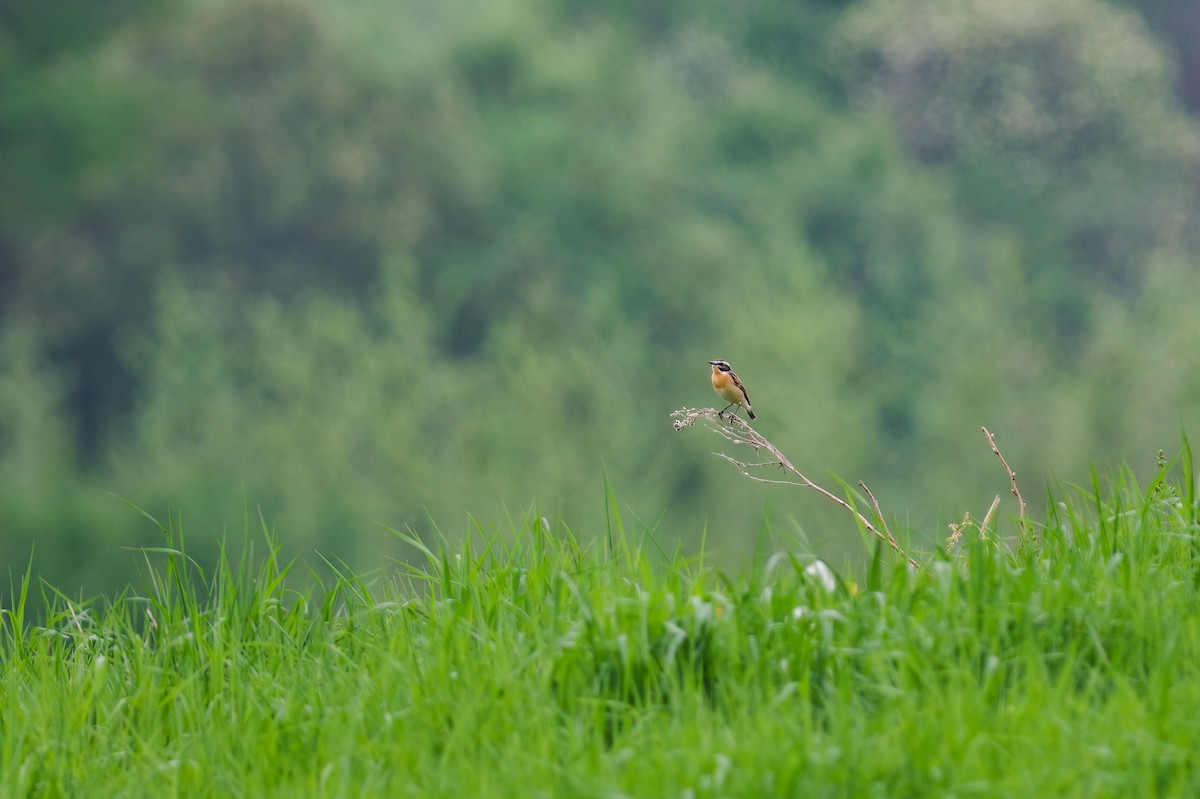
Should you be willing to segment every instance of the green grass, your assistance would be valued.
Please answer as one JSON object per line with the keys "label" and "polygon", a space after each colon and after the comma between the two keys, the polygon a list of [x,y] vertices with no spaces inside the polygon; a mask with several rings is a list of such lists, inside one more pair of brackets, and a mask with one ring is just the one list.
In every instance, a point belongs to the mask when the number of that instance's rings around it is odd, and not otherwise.
{"label": "green grass", "polygon": [[[964,540],[959,551],[927,557],[927,571],[915,572],[882,549],[861,575],[840,575],[831,591],[813,571],[811,557],[775,554],[744,576],[728,577],[623,531],[617,515],[600,544],[582,546],[569,530],[532,517],[508,530],[439,549],[407,537],[423,559],[419,567],[393,566],[369,579],[342,573],[302,592],[274,552],[223,559],[207,575],[188,559],[171,528],[164,549],[147,553],[148,579],[142,591],[82,604],[23,579],[13,590],[0,635],[0,796],[650,796],[654,797],[1193,796],[1200,792],[1200,542],[1191,463],[1187,460],[1142,488],[1126,473],[1058,493],[1035,546],[1016,553],[992,541]],[[34,607],[47,622],[31,624]]]}

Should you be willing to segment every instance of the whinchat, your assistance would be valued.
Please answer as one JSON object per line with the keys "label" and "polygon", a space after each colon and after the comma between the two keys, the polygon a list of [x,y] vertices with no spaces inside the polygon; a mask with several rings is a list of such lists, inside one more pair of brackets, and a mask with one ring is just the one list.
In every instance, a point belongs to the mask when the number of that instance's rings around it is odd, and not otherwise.
{"label": "whinchat", "polygon": [[718,415],[723,418],[724,411],[731,407],[736,406],[744,408],[751,420],[756,418],[751,406],[745,387],[737,376],[732,370],[730,364],[723,360],[714,360],[709,362],[712,367],[711,382],[714,389],[721,398],[729,403]]}

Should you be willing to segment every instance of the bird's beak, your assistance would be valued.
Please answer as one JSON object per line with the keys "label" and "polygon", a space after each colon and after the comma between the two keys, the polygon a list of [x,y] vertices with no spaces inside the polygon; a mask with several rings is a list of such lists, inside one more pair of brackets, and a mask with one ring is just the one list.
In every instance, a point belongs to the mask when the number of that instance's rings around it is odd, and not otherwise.
{"label": "bird's beak", "polygon": [[715,366],[716,365],[716,361],[709,361],[708,363],[711,365]]}

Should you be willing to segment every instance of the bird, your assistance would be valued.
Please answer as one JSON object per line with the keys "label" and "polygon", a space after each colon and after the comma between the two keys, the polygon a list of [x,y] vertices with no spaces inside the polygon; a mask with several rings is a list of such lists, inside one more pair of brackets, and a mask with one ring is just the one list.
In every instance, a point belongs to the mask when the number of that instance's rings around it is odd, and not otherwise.
{"label": "bird", "polygon": [[726,361],[718,359],[709,362],[712,367],[711,382],[714,389],[721,398],[730,403],[717,415],[723,419],[724,411],[733,406],[743,407],[752,421],[756,418],[751,406],[745,387]]}

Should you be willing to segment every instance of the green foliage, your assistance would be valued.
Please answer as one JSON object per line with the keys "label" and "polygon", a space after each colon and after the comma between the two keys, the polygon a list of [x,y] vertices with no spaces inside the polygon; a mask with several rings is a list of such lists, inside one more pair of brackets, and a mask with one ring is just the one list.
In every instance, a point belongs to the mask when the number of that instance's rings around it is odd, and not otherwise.
{"label": "green foliage", "polygon": [[922,571],[880,559],[865,586],[806,555],[777,552],[747,579],[715,572],[702,561],[661,554],[652,539],[627,535],[615,516],[609,542],[586,544],[570,530],[533,514],[496,533],[476,529],[454,544],[393,530],[413,562],[359,576],[339,566],[303,577],[282,558],[270,534],[257,555],[249,521],[241,555],[223,550],[210,570],[191,560],[178,523],[155,524],[165,542],[145,551],[143,591],[81,603],[17,577],[0,624],[1,791],[9,795],[218,795],[235,789],[257,795],[670,795],[912,795],[932,792],[992,796],[1190,795],[1198,786],[1192,759],[1200,734],[1192,706],[1200,697],[1195,476],[1188,452],[1140,488],[1128,471],[1053,496],[1038,548],[1017,556],[977,539],[952,556],[935,555]]}
{"label": "green foliage", "polygon": [[[890,111],[906,149],[922,161],[952,166],[960,198],[982,219],[1019,226],[1043,260],[1061,259],[1066,270],[1058,275],[1044,263],[1043,291],[1079,291],[1062,284],[1085,279],[1126,287],[1137,284],[1144,254],[1168,242],[1195,218],[1194,178],[1200,168],[1200,143],[1194,122],[1174,101],[1170,66],[1164,52],[1135,15],[1092,0],[1072,0],[1049,7],[1032,2],[988,3],[928,2],[902,4],[883,0],[861,5],[848,15],[843,29],[855,68],[854,89]],[[1073,309],[1086,309],[1086,296]]]}
{"label": "green foliage", "polygon": [[[705,360],[727,357],[746,380],[766,431],[806,471],[867,480],[885,508],[923,539],[1006,488],[977,431],[989,424],[1032,495],[1045,474],[1075,474],[1099,458],[1146,460],[1199,413],[1200,330],[1194,323],[1196,125],[1173,100],[1168,52],[1131,14],[1095,0],[1058,3],[723,2],[590,4],[545,0],[468,3],[280,0],[129,2],[103,27],[78,5],[14,4],[0,39],[0,129],[0,211],[0,348],[25,364],[0,376],[0,463],[22,489],[0,490],[6,541],[70,552],[87,536],[89,558],[45,560],[57,580],[115,569],[106,553],[139,541],[110,491],[160,512],[179,510],[219,531],[240,523],[239,495],[277,524],[289,552],[317,548],[357,564],[372,556],[374,521],[418,528],[534,503],[588,530],[600,525],[603,475],[610,474],[635,525],[684,539],[702,528],[729,559],[747,554],[761,518],[790,519],[831,557],[854,547],[845,523],[784,492],[740,484],[701,448],[669,434],[668,412],[708,401]],[[210,565],[214,533],[195,533],[197,558]]]}
{"label": "green foliage", "polygon": [[18,564],[29,560],[32,552],[41,572],[73,585],[89,584],[93,588],[113,585],[105,566],[124,557],[111,550],[111,542],[95,534],[111,516],[105,513],[111,504],[86,489],[72,456],[72,432],[63,414],[64,381],[40,351],[36,326],[30,319],[11,319],[7,334],[0,339],[0,406],[6,410],[0,417],[0,507],[4,507],[3,536],[0,555],[11,576]]}
{"label": "green foliage", "polygon": [[[131,96],[97,69],[96,50],[124,24],[133,20],[152,25],[155,11],[168,4],[160,0],[116,0],[101,7],[86,0],[67,0],[49,5],[32,0],[10,0],[0,11],[0,134],[0,223],[8,234],[44,219],[69,213],[88,192],[87,177],[97,163],[108,163],[127,155],[126,143],[138,110]],[[0,286],[4,283],[9,264],[0,266]]]}

